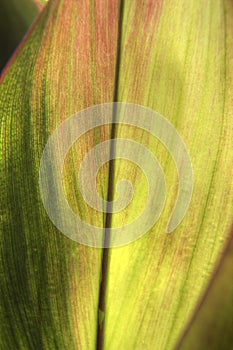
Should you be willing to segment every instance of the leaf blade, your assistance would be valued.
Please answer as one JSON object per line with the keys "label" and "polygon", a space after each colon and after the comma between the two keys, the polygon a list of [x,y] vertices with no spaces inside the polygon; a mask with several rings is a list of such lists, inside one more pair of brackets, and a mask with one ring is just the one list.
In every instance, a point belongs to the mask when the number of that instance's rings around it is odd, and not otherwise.
{"label": "leaf blade", "polygon": [[[128,246],[112,250],[110,256],[106,312],[106,348],[116,349],[120,347],[139,349],[172,349],[178,337],[196,306],[200,295],[206,287],[217,258],[222,251],[224,243],[227,239],[232,221],[232,189],[230,164],[232,157],[232,147],[231,112],[225,110],[225,95],[229,94],[226,85],[231,78],[225,67],[225,10],[221,1],[216,2],[214,7],[209,1],[203,5],[202,1],[193,3],[164,1],[157,25],[150,8],[151,2],[147,1],[140,5],[125,2],[122,50],[122,64],[120,68],[119,91],[119,100],[140,104],[150,107],[166,117],[175,126],[185,141],[192,160],[195,180],[193,198],[190,208],[179,228],[168,237],[165,233],[165,227],[175,199],[176,183],[175,169],[169,157],[151,137],[135,130],[130,131],[122,126],[117,128],[117,137],[130,137],[141,142],[154,152],[163,165],[171,195],[166,204],[166,208],[157,225],[144,237]],[[122,214],[116,214],[113,223],[114,227],[131,222],[138,204],[143,197],[144,185],[140,185],[142,180],[139,172],[135,171],[133,183],[142,187],[136,194],[135,203]],[[120,178],[132,178],[132,170],[128,163],[120,162],[115,171],[115,184]],[[148,30],[145,38],[145,26]],[[232,33],[232,28],[228,27],[228,31]],[[230,53],[230,43],[227,47]],[[220,219],[223,212],[224,218]]]}
{"label": "leaf blade", "polygon": [[[83,246],[66,238],[53,226],[43,207],[39,191],[39,167],[41,155],[48,137],[63,120],[78,111],[90,105],[111,100],[114,92],[114,83],[115,47],[117,31],[117,1],[106,2],[101,0],[95,7],[93,1],[82,3],[75,1],[54,1],[49,3],[38,22],[4,76],[1,86],[1,159],[3,179],[2,183],[3,199],[1,229],[2,239],[1,276],[3,309],[1,326],[3,327],[1,342],[2,348],[45,348],[94,349],[96,340],[99,284],[102,254],[101,250]],[[76,163],[80,155],[85,154],[89,148],[109,136],[109,128],[105,127],[99,132],[94,130],[78,145],[74,145],[66,161],[64,169],[64,186],[68,197],[71,192],[70,204],[82,215],[87,216],[101,227],[104,222],[103,214],[96,215],[83,204],[79,203],[72,192]],[[107,186],[106,168],[100,178],[100,192],[105,194]],[[106,33],[103,28],[110,28],[111,21],[111,31]],[[108,11],[103,18],[102,13],[107,7]]]}

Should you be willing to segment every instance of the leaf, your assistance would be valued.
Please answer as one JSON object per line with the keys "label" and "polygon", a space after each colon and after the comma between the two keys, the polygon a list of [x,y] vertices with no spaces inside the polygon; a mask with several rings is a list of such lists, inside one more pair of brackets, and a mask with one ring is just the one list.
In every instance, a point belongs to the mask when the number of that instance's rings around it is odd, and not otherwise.
{"label": "leaf", "polygon": [[1,4],[0,23],[0,34],[1,32],[0,49],[1,53],[0,58],[0,69],[2,70],[12,54],[15,49],[39,13],[42,9],[42,2],[38,1],[28,0],[3,0]]}
{"label": "leaf", "polygon": [[[176,128],[186,143],[192,162],[194,177],[194,188],[190,207],[183,221],[177,229],[169,235],[164,233],[175,202],[177,191],[177,180],[175,164],[166,150],[147,133],[120,125],[116,129],[116,137],[138,140],[156,155],[165,173],[168,192],[165,208],[159,220],[152,230],[138,241],[124,247],[109,250],[108,266],[104,336],[106,349],[172,349],[195,309],[200,297],[207,286],[218,258],[229,236],[229,231],[232,221],[232,158],[233,140],[232,117],[232,71],[233,67],[232,54],[232,1],[192,1],[134,2],[126,1],[124,7],[118,95],[118,100],[141,104],[151,108],[167,118]],[[133,167],[129,162],[116,160],[114,172],[114,183],[124,178],[131,179],[135,189],[134,198],[125,211],[113,215],[112,222],[113,227],[121,226],[132,221],[138,214],[140,207],[145,205],[145,188],[142,171]]]}
{"label": "leaf", "polygon": [[[1,349],[95,349],[98,320],[98,298],[102,251],[78,244],[70,240],[57,230],[45,212],[39,190],[39,167],[43,149],[49,136],[63,120],[77,111],[94,104],[113,100],[117,27],[117,1],[99,1],[94,7],[94,2],[54,1],[49,3],[27,40],[5,73],[1,85],[1,202],[1,327]],[[109,137],[109,127],[104,127],[96,132],[92,131],[81,140],[80,144],[74,146],[70,153],[64,168],[64,184],[72,206],[76,211],[91,221],[103,227],[104,218],[102,213],[97,214],[83,202],[78,202],[72,191],[75,184],[74,175],[76,171],[75,159],[82,156],[97,142]],[[106,169],[100,177],[100,190],[104,194],[107,188]]]}
{"label": "leaf", "polygon": [[[23,349],[172,349],[183,332],[208,284],[218,259],[229,236],[229,228],[232,223],[232,167],[233,131],[231,127],[232,113],[232,93],[230,88],[232,81],[232,1],[205,1],[155,1],[147,0],[142,2],[101,0],[85,2],[55,0],[50,2],[11,65],[6,70],[1,86],[1,168],[2,174],[1,233],[1,268],[2,332],[1,347]],[[91,224],[104,229],[110,224],[112,228],[126,225],[137,217],[146,201],[147,185],[141,170],[127,160],[117,160],[102,168],[97,181],[99,193],[106,199],[116,199],[115,184],[124,177],[132,181],[135,190],[133,200],[122,212],[111,215],[95,211],[81,197],[80,189],[77,185],[77,165],[83,160],[86,153],[96,145],[112,137],[133,139],[142,144],[157,157],[165,174],[168,191],[164,210],[155,226],[139,240],[119,248],[102,250],[81,245],[70,240],[57,230],[45,212],[39,190],[39,169],[42,152],[49,137],[60,124],[74,113],[94,104],[117,101],[144,105],[158,112],[171,122],[185,141],[192,161],[195,181],[191,205],[183,221],[175,231],[167,236],[166,227],[176,200],[178,187],[175,165],[168,152],[153,136],[138,128],[123,125],[103,126],[89,132],[73,145],[66,159],[63,174],[63,182],[67,199],[74,212]],[[87,183],[95,167],[91,163]]]}
{"label": "leaf", "polygon": [[233,316],[232,310],[233,300],[233,285],[229,279],[233,274],[233,241],[232,236],[226,248],[217,270],[213,277],[205,295],[203,299],[183,337],[177,346],[177,349],[204,349],[208,348],[213,349],[229,349],[233,342],[232,332]]}

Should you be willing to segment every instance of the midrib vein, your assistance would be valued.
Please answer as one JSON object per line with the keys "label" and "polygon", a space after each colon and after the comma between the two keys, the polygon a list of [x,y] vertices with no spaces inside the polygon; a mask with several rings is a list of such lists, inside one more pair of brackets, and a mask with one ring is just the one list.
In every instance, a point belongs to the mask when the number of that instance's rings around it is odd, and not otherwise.
{"label": "midrib vein", "polygon": [[[104,248],[103,248],[101,269],[100,282],[99,299],[97,321],[97,333],[96,350],[104,350],[104,338],[105,324],[106,304],[107,288],[108,276],[109,254],[109,248]],[[114,186],[114,167],[115,169],[114,161],[115,147],[114,142],[110,141],[110,155],[109,168],[108,179],[107,206],[107,210],[105,222],[105,232],[103,246],[108,247],[110,240],[110,235],[108,234],[106,229],[111,227],[112,219],[112,215],[111,211],[114,192],[113,190]],[[118,11],[118,30],[117,43],[116,62],[115,71],[114,94],[114,102],[118,102],[119,75],[120,73],[121,48],[122,32],[123,12],[124,4],[124,0],[119,0]],[[116,136],[116,116],[117,110],[114,106],[112,120],[111,134],[110,137],[112,141]],[[99,321],[99,317],[100,313],[104,316],[102,322]]]}

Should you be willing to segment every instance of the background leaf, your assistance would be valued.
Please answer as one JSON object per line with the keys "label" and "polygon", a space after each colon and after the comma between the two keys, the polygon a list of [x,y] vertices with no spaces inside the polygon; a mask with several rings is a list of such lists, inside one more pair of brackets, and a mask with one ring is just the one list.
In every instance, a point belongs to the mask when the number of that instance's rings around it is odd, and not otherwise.
{"label": "background leaf", "polygon": [[198,309],[184,335],[177,347],[177,349],[183,350],[190,349],[218,349],[227,350],[232,346],[233,342],[232,326],[233,324],[233,284],[229,277],[233,275],[233,236],[232,236],[223,255],[217,270],[214,275],[200,306]]}
{"label": "background leaf", "polygon": [[36,0],[37,1],[29,0],[1,0],[0,25],[0,70],[2,70],[27,31],[41,10],[42,10],[44,1]]}

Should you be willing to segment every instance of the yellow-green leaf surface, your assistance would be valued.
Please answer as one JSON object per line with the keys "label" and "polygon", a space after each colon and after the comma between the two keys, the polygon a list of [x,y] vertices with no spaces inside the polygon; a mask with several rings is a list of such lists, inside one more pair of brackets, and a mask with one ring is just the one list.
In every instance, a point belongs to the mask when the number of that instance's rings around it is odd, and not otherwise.
{"label": "yellow-green leaf surface", "polygon": [[229,276],[233,276],[233,236],[232,236],[216,272],[198,309],[184,335],[176,348],[181,350],[210,349],[216,350],[221,349],[230,349],[233,343],[232,324],[233,326],[233,285],[232,281],[229,281]]}
{"label": "yellow-green leaf surface", "polygon": [[[228,238],[232,221],[233,177],[232,78],[233,74],[232,49],[233,27],[232,23],[233,5],[231,0],[201,1],[172,0],[119,1],[101,0],[79,1],[51,0],[12,64],[5,72],[1,84],[1,234],[1,348],[6,349],[130,349],[173,349],[189,321],[205,290]],[[39,168],[41,156],[48,138],[63,120],[86,107],[114,100],[140,104],[158,112],[174,125],[186,144],[192,161],[194,176],[193,198],[185,218],[174,232],[166,235],[166,227],[175,203],[178,187],[176,167],[167,150],[151,135],[131,126],[102,127],[89,132],[74,144],[66,160],[63,173],[63,182],[68,202],[74,211],[89,223],[101,227],[105,227],[106,215],[89,207],[81,196],[77,183],[77,166],[93,146],[113,136],[135,140],[148,148],[158,159],[164,171],[168,189],[165,207],[158,221],[150,231],[140,239],[123,247],[103,250],[84,246],[70,240],[57,230],[46,214],[39,192]],[[131,180],[135,190],[133,200],[125,210],[106,218],[113,228],[127,224],[137,217],[146,200],[147,183],[139,167],[126,160],[116,160],[111,168],[105,164],[98,177],[98,191],[106,199],[118,181],[124,178]]]}
{"label": "yellow-green leaf surface", "polygon": [[8,60],[31,25],[43,7],[42,1],[38,0],[1,0],[0,23],[0,69],[2,70]]}
{"label": "yellow-green leaf surface", "polygon": [[[177,187],[176,169],[173,161],[166,150],[146,133],[120,125],[117,129],[116,137],[126,137],[138,140],[149,148],[157,156],[165,173],[168,191],[165,209],[158,222],[150,232],[138,241],[124,247],[110,250],[106,309],[105,336],[106,349],[172,349],[180,333],[191,316],[199,298],[207,284],[219,255],[229,235],[229,230],[233,215],[233,200],[232,163],[233,159],[232,90],[233,63],[232,58],[233,36],[232,15],[233,3],[229,1],[164,1],[124,2],[120,65],[118,100],[140,104],[150,107],[164,116],[175,126],[187,145],[192,161],[194,176],[194,189],[190,207],[183,221],[177,229],[169,235],[165,234],[166,226],[175,202]],[[139,168],[135,170],[129,162],[118,160],[115,167],[115,183],[122,178],[128,177],[133,180],[136,189],[134,199],[124,212],[113,215],[113,227],[132,221],[142,205],[144,194],[143,175]]]}

